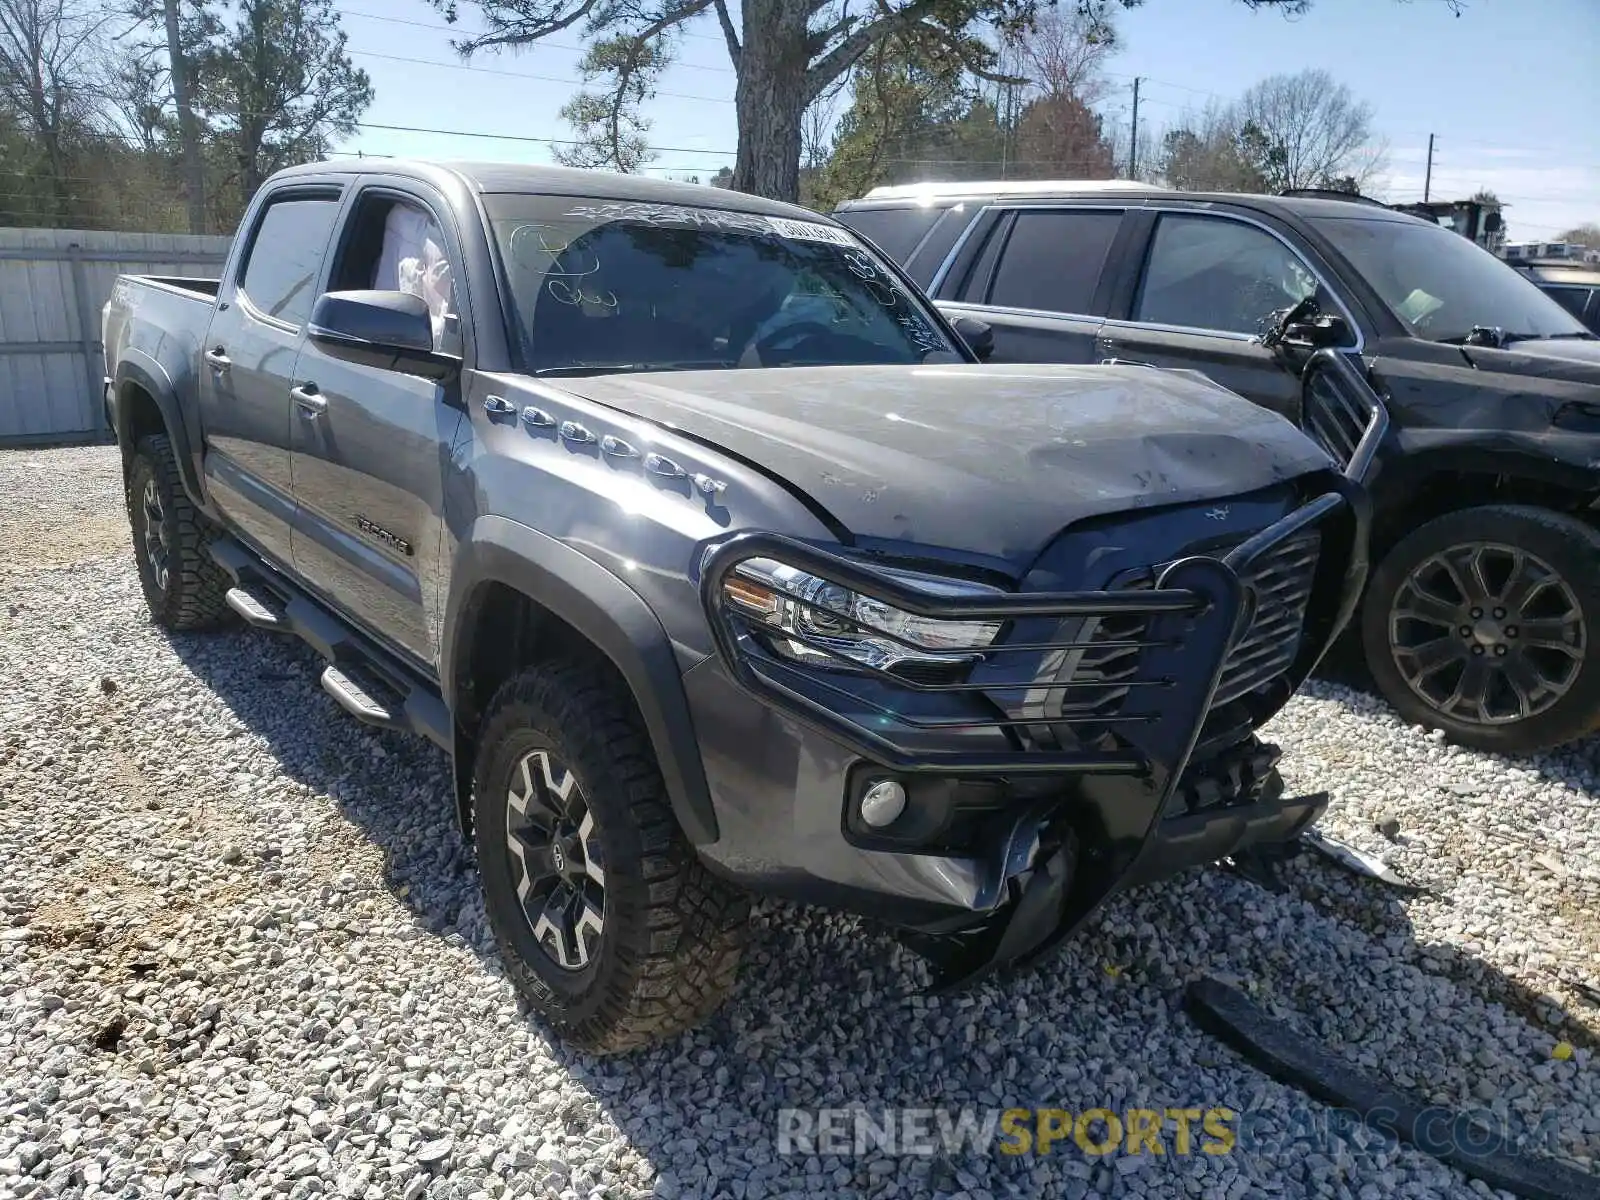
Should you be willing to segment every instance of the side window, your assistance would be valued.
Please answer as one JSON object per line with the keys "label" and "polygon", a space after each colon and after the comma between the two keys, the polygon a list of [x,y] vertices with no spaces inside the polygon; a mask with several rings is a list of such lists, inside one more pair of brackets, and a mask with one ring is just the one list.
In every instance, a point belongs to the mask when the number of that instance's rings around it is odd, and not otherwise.
{"label": "side window", "polygon": [[1166,214],[1159,218],[1133,316],[1135,321],[1255,335],[1267,314],[1298,302],[1317,288],[1316,278],[1298,256],[1277,238],[1258,227],[1230,219]]}
{"label": "side window", "polygon": [[297,197],[272,202],[266,209],[255,234],[240,286],[251,305],[260,312],[298,326],[305,322],[313,304],[318,277],[339,204],[336,197]]}
{"label": "side window", "polygon": [[1122,212],[1106,210],[1025,210],[1017,214],[986,301],[993,305],[1071,314],[1093,314],[1093,300],[1107,256],[1122,221]]}
{"label": "side window", "polygon": [[1589,289],[1567,286],[1552,286],[1546,285],[1544,289],[1549,296],[1575,316],[1582,317],[1589,297]]}
{"label": "side window", "polygon": [[837,214],[837,220],[863,235],[897,263],[904,264],[914,248],[947,208],[888,208],[856,210]]}
{"label": "side window", "polygon": [[435,349],[446,353],[461,354],[461,334],[452,267],[443,231],[426,208],[377,191],[362,196],[348,225],[329,285],[333,290],[370,289],[407,292],[423,299],[428,305],[433,328]]}

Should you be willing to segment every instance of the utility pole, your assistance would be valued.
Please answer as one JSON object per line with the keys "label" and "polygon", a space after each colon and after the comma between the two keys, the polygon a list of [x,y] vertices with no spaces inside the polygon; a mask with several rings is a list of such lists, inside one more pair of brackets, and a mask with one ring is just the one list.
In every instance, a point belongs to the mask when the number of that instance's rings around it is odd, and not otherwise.
{"label": "utility pole", "polygon": [[1424,195],[1423,200],[1425,204],[1429,201],[1431,192],[1431,177],[1434,153],[1435,134],[1430,133],[1429,138],[1425,176]]}
{"label": "utility pole", "polygon": [[1133,82],[1132,118],[1131,123],[1129,169],[1129,179],[1137,179],[1138,127],[1139,105],[1141,77],[1135,76]]}
{"label": "utility pole", "polygon": [[164,0],[166,34],[169,54],[169,68],[179,120],[179,126],[187,177],[190,233],[197,234],[205,233],[204,165],[201,156],[199,135],[192,103],[191,84],[181,42],[179,18],[179,0]]}

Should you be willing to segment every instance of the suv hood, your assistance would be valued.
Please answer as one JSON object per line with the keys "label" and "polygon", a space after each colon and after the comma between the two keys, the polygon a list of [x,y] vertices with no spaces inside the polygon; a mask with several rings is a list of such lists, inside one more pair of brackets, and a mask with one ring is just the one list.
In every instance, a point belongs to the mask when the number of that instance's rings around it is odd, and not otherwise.
{"label": "suv hood", "polygon": [[1496,370],[1537,375],[1555,372],[1562,365],[1571,363],[1582,364],[1589,369],[1570,368],[1569,376],[1581,382],[1600,382],[1600,339],[1561,338],[1557,339],[1534,339],[1515,341],[1503,349],[1487,347],[1466,347],[1467,358],[1479,369]]}
{"label": "suv hood", "polygon": [[815,367],[609,375],[561,380],[561,388],[722,447],[807,493],[857,536],[896,539],[1012,559],[1034,555],[1061,529],[1082,519],[1139,508],[1237,496],[1331,464],[1328,456],[1289,422],[1192,373],[1125,366],[952,366]]}

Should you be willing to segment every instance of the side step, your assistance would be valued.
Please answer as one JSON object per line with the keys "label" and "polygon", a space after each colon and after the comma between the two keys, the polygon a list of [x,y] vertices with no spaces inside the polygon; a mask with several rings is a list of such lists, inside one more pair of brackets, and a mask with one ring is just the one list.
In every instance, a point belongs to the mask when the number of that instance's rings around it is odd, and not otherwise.
{"label": "side step", "polygon": [[321,687],[348,713],[364,723],[386,728],[405,729],[405,722],[388,707],[371,695],[368,688],[359,683],[337,665],[330,664],[324,670],[320,678]]}
{"label": "side step", "polygon": [[321,686],[346,712],[368,725],[420,734],[447,751],[453,748],[452,720],[435,684],[399,658],[374,643],[234,539],[222,538],[211,545],[212,556],[237,584],[224,595],[228,606],[252,627],[296,635],[329,661],[320,678]]}
{"label": "side step", "polygon": [[284,617],[265,600],[243,587],[234,587],[225,594],[225,601],[230,608],[252,626],[270,630],[284,630]]}

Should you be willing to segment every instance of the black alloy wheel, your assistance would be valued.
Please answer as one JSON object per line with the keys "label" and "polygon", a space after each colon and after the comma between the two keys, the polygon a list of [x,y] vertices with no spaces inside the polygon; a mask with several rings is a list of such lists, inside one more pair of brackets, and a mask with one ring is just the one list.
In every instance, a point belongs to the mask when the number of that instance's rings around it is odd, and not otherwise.
{"label": "black alloy wheel", "polygon": [[557,967],[571,972],[586,969],[597,956],[605,925],[605,873],[593,820],[575,774],[545,749],[525,754],[516,770],[506,805],[506,847],[520,905],[533,937]]}
{"label": "black alloy wheel", "polygon": [[1460,743],[1498,752],[1523,753],[1552,747],[1600,728],[1600,532],[1574,517],[1531,507],[1505,505],[1458,511],[1431,521],[1400,541],[1382,559],[1369,588],[1362,617],[1367,661],[1382,692],[1408,720],[1442,729]]}

